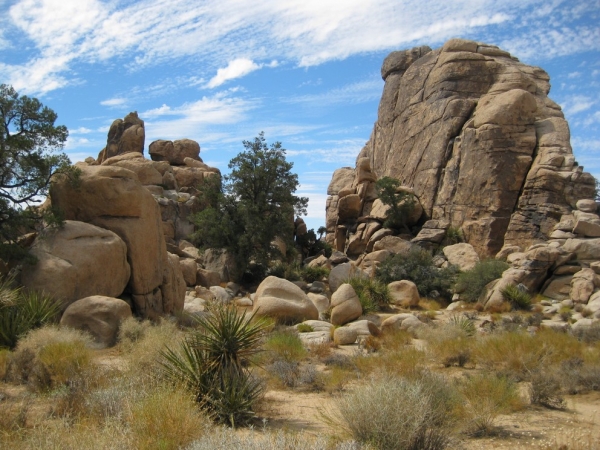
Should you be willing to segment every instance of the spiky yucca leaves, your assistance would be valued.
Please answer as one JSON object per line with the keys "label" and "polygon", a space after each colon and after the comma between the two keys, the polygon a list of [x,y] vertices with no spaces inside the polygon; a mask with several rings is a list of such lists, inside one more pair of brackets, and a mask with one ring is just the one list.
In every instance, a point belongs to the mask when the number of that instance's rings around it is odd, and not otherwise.
{"label": "spiky yucca leaves", "polygon": [[30,330],[41,327],[41,326],[54,320],[58,315],[60,311],[60,304],[48,296],[35,292],[26,292],[18,288],[13,288],[13,280],[10,278],[4,278],[0,280],[0,348],[7,347],[10,349],[14,349],[19,339]]}
{"label": "spiky yucca leaves", "polygon": [[209,316],[195,318],[198,326],[194,334],[184,341],[178,352],[168,348],[161,353],[162,357],[161,364],[165,376],[175,382],[181,382],[193,391],[201,407],[212,413],[216,421],[226,423],[231,426],[243,424],[253,417],[252,405],[262,396],[263,390],[262,382],[252,377],[246,367],[250,362],[250,357],[260,351],[261,339],[269,324],[262,320],[254,321],[254,315],[248,317],[231,307],[215,306],[209,310]]}
{"label": "spiky yucca leaves", "polygon": [[531,297],[528,293],[523,291],[516,286],[511,284],[502,289],[501,293],[503,297],[506,301],[510,302],[514,309],[531,310]]}
{"label": "spiky yucca leaves", "polygon": [[470,337],[474,335],[476,331],[475,325],[473,321],[469,318],[463,315],[455,315],[450,318],[450,324],[455,327],[459,330],[463,332],[466,336]]}
{"label": "spiky yucca leaves", "polygon": [[348,280],[348,282],[354,289],[359,299],[364,313],[378,311],[389,304],[391,300],[391,297],[388,286],[384,283],[376,279],[357,277],[353,277]]}

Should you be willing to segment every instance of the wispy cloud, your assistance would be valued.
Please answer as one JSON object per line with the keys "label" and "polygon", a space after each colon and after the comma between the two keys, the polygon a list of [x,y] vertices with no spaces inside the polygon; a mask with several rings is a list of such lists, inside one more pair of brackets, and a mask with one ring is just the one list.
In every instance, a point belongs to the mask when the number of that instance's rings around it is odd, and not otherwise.
{"label": "wispy cloud", "polygon": [[296,96],[281,99],[285,102],[315,105],[327,105],[343,103],[347,104],[360,103],[376,100],[380,97],[383,87],[383,82],[378,74],[375,74],[367,80],[353,83],[321,93]]}
{"label": "wispy cloud", "polygon": [[587,110],[591,108],[596,102],[592,97],[583,95],[575,95],[568,98],[561,102],[561,106],[566,115],[573,115]]}
{"label": "wispy cloud", "polygon": [[[266,64],[258,64],[251,60],[246,58],[238,58],[229,62],[229,64],[224,68],[219,68],[216,75],[208,82],[206,86],[211,89],[219,86],[230,80],[240,78],[252,72],[262,68]],[[277,67],[278,63],[275,59],[273,61],[265,66],[269,67]]]}
{"label": "wispy cloud", "polygon": [[350,139],[334,141],[326,141],[316,148],[308,148],[304,149],[300,148],[293,150],[288,150],[287,154],[293,157],[301,156],[306,160],[308,165],[322,162],[329,163],[336,163],[340,166],[354,166],[356,157],[365,144],[364,139]]}
{"label": "wispy cloud", "polygon": [[127,101],[125,98],[112,98],[100,102],[101,105],[111,107],[118,107],[126,105]]}
{"label": "wispy cloud", "polygon": [[[342,2],[330,2],[319,0],[267,0],[260,2],[245,0],[209,0],[193,3],[181,0],[141,0],[134,2],[103,2],[99,0],[62,1],[56,0],[17,0],[13,5],[0,6],[0,13],[9,16],[15,33],[29,40],[35,50],[25,63],[0,64],[0,74],[16,85],[20,80],[34,92],[46,92],[63,87],[76,79],[72,67],[77,63],[108,63],[113,60],[126,57],[131,62],[128,67],[133,70],[177,60],[191,60],[206,73],[216,73],[209,82],[212,88],[257,69],[258,61],[278,60],[306,67],[361,54],[427,42],[432,45],[457,35],[467,36],[477,30],[511,24],[519,18],[552,14],[556,15],[560,5],[544,9],[547,0],[506,0],[500,3],[494,0],[454,0],[442,4],[433,0],[349,0]],[[548,50],[558,43],[559,53],[566,51],[576,52],[599,47],[598,26],[571,27],[563,21],[562,28],[545,27],[534,33],[523,27],[522,37],[508,42],[513,48],[536,53],[542,43]]]}

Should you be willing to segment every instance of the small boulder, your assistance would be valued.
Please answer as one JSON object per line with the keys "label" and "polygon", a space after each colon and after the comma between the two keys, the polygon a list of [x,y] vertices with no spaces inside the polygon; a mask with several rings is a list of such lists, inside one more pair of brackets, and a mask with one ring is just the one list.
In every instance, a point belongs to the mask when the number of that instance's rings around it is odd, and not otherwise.
{"label": "small boulder", "polygon": [[124,320],[132,316],[131,308],[126,302],[121,299],[96,295],[84,298],[76,301],[69,305],[62,316],[59,325],[89,332],[93,336],[97,343],[104,347],[111,346],[115,344],[120,324]]}
{"label": "small boulder", "polygon": [[318,319],[319,313],[316,307],[303,290],[290,281],[272,276],[270,276],[261,282],[255,294],[253,311],[259,316],[264,316],[271,317],[280,322],[301,322],[308,319],[314,320]]}
{"label": "small boulder", "polygon": [[190,258],[180,258],[179,262],[182,273],[187,286],[195,286],[197,279],[197,264],[195,260]]}
{"label": "small boulder", "polygon": [[354,329],[357,333],[359,338],[366,338],[370,336],[379,337],[382,333],[378,326],[370,320],[359,320],[347,324],[344,328],[349,328]]}
{"label": "small boulder", "polygon": [[358,337],[358,333],[355,329],[347,327],[341,327],[334,330],[333,340],[336,345],[350,345],[355,343]]}
{"label": "small boulder", "polygon": [[216,300],[224,304],[228,304],[233,298],[233,295],[226,289],[222,287],[218,286],[211,286],[209,289],[210,291],[214,296]]}
{"label": "small boulder", "polygon": [[388,284],[388,286],[393,304],[399,305],[405,308],[408,308],[412,306],[418,306],[420,299],[419,293],[417,287],[414,282],[407,280],[400,280]]}
{"label": "small boulder", "polygon": [[312,293],[308,292],[308,297],[316,307],[320,315],[327,312],[329,310],[330,302],[326,295]]}
{"label": "small boulder", "polygon": [[478,261],[480,260],[473,246],[467,243],[457,243],[459,244],[450,245],[443,248],[443,252],[449,263],[458,266],[461,271],[466,271],[474,268]]}
{"label": "small boulder", "polygon": [[342,325],[356,319],[362,315],[362,307],[358,297],[352,286],[346,283],[341,285],[333,294],[331,300],[331,304],[332,308],[331,313],[331,323],[335,325]]}

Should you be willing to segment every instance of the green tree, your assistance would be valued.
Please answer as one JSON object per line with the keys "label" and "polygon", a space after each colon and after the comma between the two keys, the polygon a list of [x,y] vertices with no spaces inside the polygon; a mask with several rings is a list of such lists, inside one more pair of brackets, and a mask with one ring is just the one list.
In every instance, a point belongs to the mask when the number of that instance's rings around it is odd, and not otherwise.
{"label": "green tree", "polygon": [[388,216],[384,223],[384,227],[399,230],[403,229],[408,230],[407,227],[408,220],[415,206],[415,200],[413,195],[404,191],[397,189],[401,186],[399,181],[390,177],[382,177],[377,181],[375,186],[380,200],[389,207]]}
{"label": "green tree", "polygon": [[318,235],[319,235],[318,238],[320,241],[322,238],[323,234],[326,234],[327,230],[325,226],[320,226],[317,231]]}
{"label": "green tree", "polygon": [[49,179],[58,171],[74,173],[67,156],[61,152],[68,135],[66,127],[54,125],[57,116],[54,111],[40,103],[37,99],[19,95],[11,86],[1,84],[0,90],[0,259],[22,258],[26,253],[16,243],[18,237],[43,220],[47,223],[55,223],[58,219],[56,211],[33,208],[48,192]]}
{"label": "green tree", "polygon": [[294,215],[306,214],[308,199],[293,195],[299,186],[297,175],[291,172],[293,163],[287,161],[280,141],[268,146],[262,132],[252,141],[243,141],[244,151],[231,160],[228,166],[231,170],[230,174],[225,176],[222,183],[216,178],[204,186],[202,200],[207,207],[192,218],[197,230],[193,237],[197,244],[204,248],[225,248],[234,255],[237,266],[237,273],[233,276],[240,281],[252,261],[265,271],[269,262],[279,251],[270,244],[275,237],[280,237],[291,247],[293,243]]}

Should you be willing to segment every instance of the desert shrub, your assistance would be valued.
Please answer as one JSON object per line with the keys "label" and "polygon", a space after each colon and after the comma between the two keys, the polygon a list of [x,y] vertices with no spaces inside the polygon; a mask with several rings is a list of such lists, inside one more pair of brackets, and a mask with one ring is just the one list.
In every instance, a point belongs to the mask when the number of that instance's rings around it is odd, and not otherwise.
{"label": "desert shrub", "polygon": [[299,333],[303,333],[312,332],[314,331],[314,328],[308,324],[303,323],[299,323],[296,328]]}
{"label": "desert shrub", "polygon": [[175,383],[182,383],[192,391],[200,406],[209,412],[215,420],[233,426],[246,424],[254,415],[253,406],[262,396],[264,389],[262,382],[253,376],[246,367],[251,363],[251,357],[260,351],[260,344],[267,325],[261,320],[254,321],[254,316],[247,317],[232,307],[213,306],[206,317],[196,317],[199,327],[182,343],[178,352],[167,347],[161,354],[160,363],[165,377]]}
{"label": "desert shrub", "polygon": [[470,328],[465,325],[465,329],[450,322],[439,327],[425,330],[418,335],[428,342],[428,351],[433,357],[437,361],[447,367],[455,365],[462,367],[470,361],[474,342]]}
{"label": "desert shrub", "polygon": [[408,280],[414,282],[418,289],[419,293],[422,297],[435,297],[437,294],[446,299],[450,299],[452,295],[451,289],[455,281],[458,271],[454,265],[447,268],[437,268],[433,263],[433,259],[430,253],[424,249],[416,248],[412,248],[408,253],[395,255],[382,262],[376,269],[376,278],[386,285],[393,281]]}
{"label": "desert shrub", "polygon": [[301,278],[301,271],[299,265],[296,263],[292,264],[280,262],[270,267],[267,271],[267,276],[273,276],[285,279],[289,281],[299,281]]}
{"label": "desert shrub", "polygon": [[480,297],[483,293],[486,285],[492,281],[500,278],[503,272],[509,268],[509,265],[505,262],[493,259],[477,262],[474,268],[463,272],[458,275],[455,289],[461,296],[461,300],[472,303],[477,302]]}
{"label": "desert shrub", "polygon": [[285,387],[294,388],[299,383],[300,369],[298,361],[290,361],[282,359],[279,359],[266,366],[266,369],[269,374]]}
{"label": "desert shrub", "polygon": [[304,266],[300,271],[300,276],[306,283],[311,283],[315,281],[319,281],[325,277],[329,275],[329,269],[325,267],[316,267]]}
{"label": "desert shrub", "polygon": [[426,366],[426,356],[425,352],[409,346],[400,349],[389,351],[385,350],[381,352],[372,354],[360,354],[353,357],[352,361],[357,370],[361,373],[365,375],[384,372],[391,373],[411,379],[416,379],[422,376]]}
{"label": "desert shrub", "polygon": [[19,342],[9,362],[8,373],[8,378],[14,381],[26,383],[34,390],[48,390],[67,384],[78,378],[90,364],[91,356],[89,349],[94,344],[91,336],[78,330],[68,329],[60,329],[55,326],[46,326],[32,331],[22,338]]}
{"label": "desert shrub", "polygon": [[11,354],[8,350],[4,349],[0,349],[0,381],[4,381],[6,378],[8,370],[9,361]]}
{"label": "desert shrub", "polygon": [[9,278],[4,278],[0,280],[0,348],[5,347],[10,349],[14,349],[19,339],[32,329],[38,328],[47,323],[50,323],[56,319],[60,312],[60,304],[56,301],[49,297],[40,293],[27,291],[28,292],[12,287],[13,280]]}
{"label": "desert shrub", "polygon": [[129,349],[136,343],[143,339],[146,335],[146,331],[151,325],[151,321],[143,321],[133,317],[129,317],[120,323],[118,334],[117,341],[123,347]]}
{"label": "desert shrub", "polygon": [[578,339],[583,342],[588,343],[600,342],[600,322],[595,322],[589,327],[584,327],[577,329],[573,331],[573,335]]}
{"label": "desert shrub", "polygon": [[[8,446],[2,447],[2,436],[17,432],[26,426],[27,416],[30,406],[29,402],[25,400],[21,400],[20,402],[8,401],[0,401],[0,447],[4,448],[11,448]],[[5,400],[4,398],[0,398],[0,400]]]}
{"label": "desert shrub", "polygon": [[266,339],[263,346],[265,351],[269,353],[274,360],[278,359],[290,362],[294,361],[298,361],[306,357],[307,353],[302,342],[297,333],[291,330],[285,330],[283,331],[275,331],[269,334]]}
{"label": "desert shrub", "polygon": [[[220,427],[191,444],[187,450],[217,450],[234,449],[257,450],[324,450],[330,448],[326,438],[304,433],[285,432],[280,430],[274,432],[265,430],[264,433],[243,434],[236,433],[232,430]],[[356,447],[351,444],[341,444],[336,447],[337,450],[356,450]]]}
{"label": "desert shrub", "polygon": [[512,305],[514,309],[520,309],[527,310],[531,309],[531,297],[528,293],[523,291],[516,286],[511,284],[502,289],[501,293],[504,299]]}
{"label": "desert shrub", "polygon": [[563,409],[567,406],[561,394],[563,388],[560,375],[555,370],[538,370],[530,374],[530,380],[529,391],[531,403],[555,409]]}
{"label": "desert shrub", "polygon": [[468,377],[458,385],[465,400],[463,414],[466,421],[466,431],[475,435],[489,434],[493,431],[496,418],[501,414],[505,414],[522,408],[523,404],[522,400],[518,394],[516,384],[507,377],[501,377],[486,373]]}
{"label": "desert shrub", "polygon": [[559,372],[562,386],[565,392],[569,394],[576,394],[591,391],[600,391],[600,361],[597,354],[584,354],[584,357],[576,357],[563,361],[560,367]]}
{"label": "desert shrub", "polygon": [[371,312],[378,311],[390,303],[391,299],[389,290],[386,284],[374,279],[358,277],[351,277],[348,281],[355,291],[361,304],[364,314]]}
{"label": "desert shrub", "polygon": [[455,406],[454,396],[449,386],[438,379],[430,376],[415,380],[410,380],[389,376],[385,376],[379,379],[372,379],[367,383],[340,397],[336,404],[337,410],[330,413],[326,419],[344,430],[356,441],[373,446],[378,449],[442,449],[448,447],[450,440],[450,423],[452,415],[451,411]]}
{"label": "desert shrub", "polygon": [[158,388],[136,401],[129,407],[126,419],[132,432],[135,449],[177,449],[185,447],[206,433],[210,426],[207,417],[202,414],[195,405],[192,397],[186,391]]}
{"label": "desert shrub", "polygon": [[460,227],[451,226],[447,229],[443,240],[441,244],[443,246],[447,246],[459,243],[464,242],[464,236],[462,231]]}

